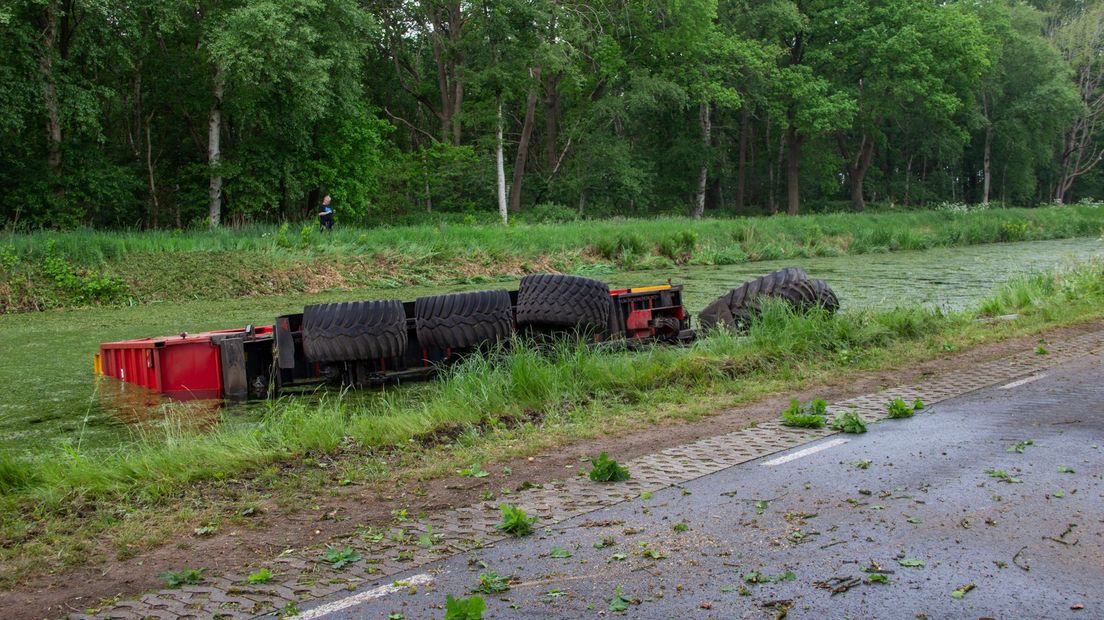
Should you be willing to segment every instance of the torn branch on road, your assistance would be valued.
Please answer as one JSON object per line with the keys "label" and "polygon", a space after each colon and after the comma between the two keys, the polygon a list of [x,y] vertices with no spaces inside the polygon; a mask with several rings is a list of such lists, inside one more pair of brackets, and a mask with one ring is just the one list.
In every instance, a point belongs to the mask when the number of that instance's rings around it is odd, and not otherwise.
{"label": "torn branch on road", "polygon": [[1020,564],[1019,559],[1020,555],[1028,548],[1025,544],[1012,558],[1012,563],[1018,567],[1025,571],[1030,571],[1030,565],[1025,562],[1024,564]]}

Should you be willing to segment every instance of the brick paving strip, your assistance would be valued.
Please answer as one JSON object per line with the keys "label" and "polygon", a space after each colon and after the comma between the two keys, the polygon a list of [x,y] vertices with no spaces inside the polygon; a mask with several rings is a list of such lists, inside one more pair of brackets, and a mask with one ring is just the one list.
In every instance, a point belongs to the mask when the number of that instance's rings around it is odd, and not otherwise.
{"label": "brick paving strip", "polygon": [[[286,606],[335,596],[371,582],[505,539],[495,527],[501,520],[497,500],[434,514],[419,522],[408,522],[372,537],[351,536],[342,545],[352,546],[364,559],[336,571],[322,561],[319,549],[289,550],[268,564],[281,581],[263,585],[249,584],[246,575],[228,574],[206,580],[205,584],[158,591],[133,600],[121,601],[92,615],[73,614],[72,619],[207,618],[243,619],[275,614]],[[551,525],[652,492],[838,433],[830,429],[792,429],[773,421],[738,431],[692,442],[625,462],[633,478],[617,484],[598,484],[581,477],[559,480],[512,494],[509,502],[538,517],[538,527]],[[1104,330],[1049,344],[1049,355],[1025,352],[933,378],[921,384],[903,385],[829,404],[830,415],[855,409],[867,423],[886,418],[886,402],[899,397],[911,404],[917,397],[929,405],[993,385],[1033,375],[1055,366],[1097,352],[1104,344]],[[436,540],[429,549],[413,544],[422,534],[431,534]]]}

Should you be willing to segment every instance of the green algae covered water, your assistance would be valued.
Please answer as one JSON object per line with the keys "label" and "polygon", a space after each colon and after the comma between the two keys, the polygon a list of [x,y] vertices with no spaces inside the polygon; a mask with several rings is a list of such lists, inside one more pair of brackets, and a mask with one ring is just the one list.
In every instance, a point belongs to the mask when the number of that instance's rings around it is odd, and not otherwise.
{"label": "green algae covered water", "polygon": [[[110,379],[96,379],[92,373],[92,357],[101,342],[271,322],[279,314],[301,311],[305,304],[339,300],[383,298],[409,298],[457,290],[516,286],[516,282],[330,292],[307,296],[250,298],[158,304],[125,308],[101,308],[0,316],[0,346],[5,362],[0,368],[0,450],[16,454],[34,453],[69,444],[78,450],[107,449],[133,439],[136,431],[156,431],[158,426],[185,419],[189,425],[216,424],[226,414],[213,403],[174,403]],[[594,274],[616,287],[651,285],[669,280],[685,286],[685,303],[694,313],[721,294],[751,278],[785,266],[803,266],[812,277],[825,278],[837,292],[844,308],[886,308],[924,303],[952,310],[968,308],[1000,284],[1020,275],[1104,255],[1104,240],[1082,238],[933,249],[924,251],[771,261],[709,267],[693,266],[654,271]],[[264,404],[231,407],[229,415],[246,420],[263,413]]]}

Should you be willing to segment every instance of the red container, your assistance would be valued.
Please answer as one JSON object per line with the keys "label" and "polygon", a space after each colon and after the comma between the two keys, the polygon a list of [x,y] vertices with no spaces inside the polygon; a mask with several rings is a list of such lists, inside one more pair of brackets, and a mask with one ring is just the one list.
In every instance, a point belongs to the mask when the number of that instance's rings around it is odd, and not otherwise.
{"label": "red container", "polygon": [[[223,379],[219,340],[223,337],[246,333],[246,329],[233,329],[166,337],[148,338],[101,344],[96,369],[101,374],[144,387],[177,399],[221,399],[223,395]],[[253,330],[256,335],[271,333],[272,326],[262,326]]]}

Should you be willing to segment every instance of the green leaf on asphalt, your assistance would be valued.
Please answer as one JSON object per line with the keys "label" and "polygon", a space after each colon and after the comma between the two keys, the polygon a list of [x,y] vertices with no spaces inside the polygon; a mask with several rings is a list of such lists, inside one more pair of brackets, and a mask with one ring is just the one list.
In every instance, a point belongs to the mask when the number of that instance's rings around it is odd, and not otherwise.
{"label": "green leaf on asphalt", "polygon": [[1022,483],[1021,479],[1012,476],[1008,473],[1002,470],[992,469],[988,469],[984,472],[991,477],[996,478],[1003,482],[1010,483]]}
{"label": "green leaf on asphalt", "polygon": [[1034,444],[1033,440],[1029,439],[1027,440],[1022,440],[1011,446],[1005,450],[1008,452],[1023,453],[1026,447]]}
{"label": "green leaf on asphalt", "polygon": [[876,573],[868,576],[867,581],[870,583],[874,583],[889,584],[889,577],[884,574]]}
{"label": "green leaf on asphalt", "polygon": [[1058,473],[1075,473],[1075,470],[1067,466],[1060,466],[1056,469]]}
{"label": "green leaf on asphalt", "polygon": [[969,591],[973,590],[976,586],[973,582],[968,584],[964,585],[957,588],[951,592],[951,597],[955,599],[962,599]]}
{"label": "green leaf on asphalt", "polygon": [[610,612],[623,612],[627,610],[629,601],[625,599],[621,596],[621,588],[619,586],[615,588],[615,596],[610,600],[608,608]]}
{"label": "green leaf on asphalt", "polygon": [[905,567],[924,567],[925,565],[924,560],[909,558],[904,559],[898,559],[897,561],[900,566]]}
{"label": "green leaf on asphalt", "polygon": [[554,547],[550,553],[550,557],[559,559],[568,558],[572,557],[573,553],[565,548],[559,547]]}
{"label": "green leaf on asphalt", "polygon": [[1059,491],[1055,491],[1051,494],[1053,497],[1060,498],[1064,498],[1065,496],[1065,492],[1061,490],[1057,490]]}

